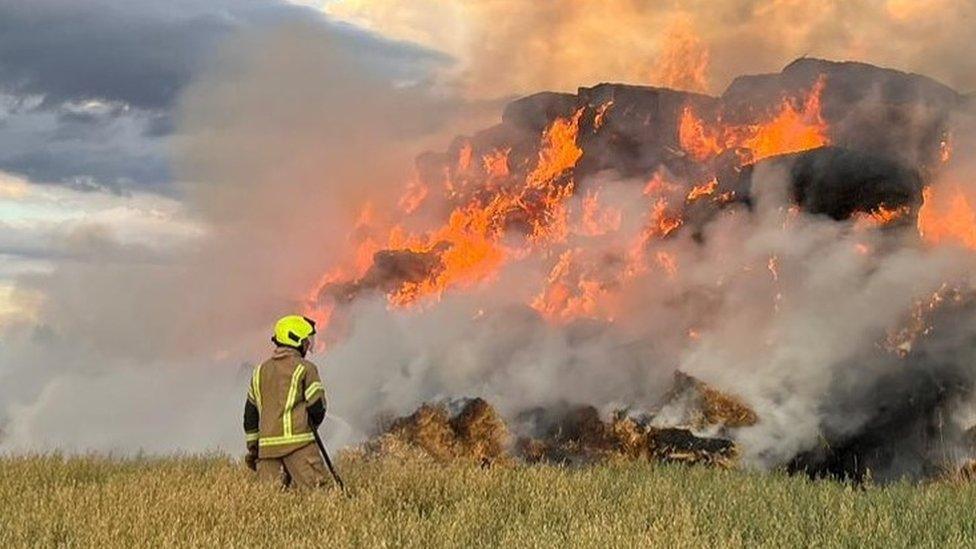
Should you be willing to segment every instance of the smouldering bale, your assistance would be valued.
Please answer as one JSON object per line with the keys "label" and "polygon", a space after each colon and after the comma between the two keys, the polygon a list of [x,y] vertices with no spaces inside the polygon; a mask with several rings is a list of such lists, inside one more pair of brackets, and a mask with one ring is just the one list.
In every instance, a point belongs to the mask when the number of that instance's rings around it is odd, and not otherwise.
{"label": "smouldering bale", "polygon": [[367,451],[382,452],[402,444],[413,446],[421,449],[437,460],[470,459],[486,465],[504,457],[508,442],[507,428],[494,409],[484,399],[476,398],[467,401],[457,414],[452,417],[446,406],[439,404],[424,404],[411,415],[395,419],[385,433],[367,445]]}
{"label": "smouldering bale", "polygon": [[676,370],[674,377],[673,385],[663,398],[659,411],[657,425],[682,426],[698,430],[720,430],[752,426],[758,422],[758,415],[736,396],[721,391],[690,375]]}

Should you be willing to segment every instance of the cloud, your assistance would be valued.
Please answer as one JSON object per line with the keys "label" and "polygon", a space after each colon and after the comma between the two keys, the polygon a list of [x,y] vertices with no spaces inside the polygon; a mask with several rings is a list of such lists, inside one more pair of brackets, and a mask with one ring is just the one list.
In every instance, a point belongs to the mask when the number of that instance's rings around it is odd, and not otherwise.
{"label": "cloud", "polygon": [[59,261],[114,262],[162,261],[170,250],[202,236],[204,229],[186,216],[182,204],[174,199],[144,192],[125,195],[86,192],[57,186],[35,184],[19,177],[0,171],[0,255],[5,256],[4,269],[0,270],[0,279],[9,278],[4,272],[36,272],[41,264],[49,271]]}
{"label": "cloud", "polygon": [[0,83],[8,92],[43,95],[48,102],[55,104],[69,100],[98,98],[122,101],[138,108],[163,108],[171,105],[178,92],[192,77],[218,42],[235,29],[252,22],[292,15],[295,10],[278,3],[223,0],[203,2],[179,0],[162,5],[144,0],[33,0],[29,2],[2,0],[0,8]]}
{"label": "cloud", "polygon": [[18,173],[36,182],[59,184],[80,189],[109,191],[118,193],[128,189],[153,187],[163,191],[171,180],[167,139],[161,137],[147,135],[149,126],[156,123],[156,116],[146,111],[129,109],[116,105],[108,106],[103,112],[94,108],[83,110],[70,103],[59,107],[47,109],[17,110],[2,118],[4,124],[0,130],[0,169]]}

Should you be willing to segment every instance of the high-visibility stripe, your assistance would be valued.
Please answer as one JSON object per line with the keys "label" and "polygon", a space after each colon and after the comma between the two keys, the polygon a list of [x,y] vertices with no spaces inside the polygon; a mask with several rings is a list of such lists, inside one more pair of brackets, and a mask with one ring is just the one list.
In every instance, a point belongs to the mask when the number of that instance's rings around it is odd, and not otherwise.
{"label": "high-visibility stripe", "polygon": [[260,436],[259,432],[255,431],[257,432],[251,432],[245,433],[245,438],[246,442],[251,442],[258,441],[260,437]]}
{"label": "high-visibility stripe", "polygon": [[324,393],[324,388],[321,382],[316,381],[307,387],[304,394],[306,401],[311,401],[315,393],[321,389]]}
{"label": "high-visibility stripe", "polygon": [[257,407],[260,413],[262,407],[261,400],[260,373],[262,365],[260,363],[255,369],[252,377],[251,388]]}
{"label": "high-visibility stripe", "polygon": [[299,387],[305,368],[303,364],[299,363],[294,372],[291,379],[291,383],[283,414],[283,436],[288,437],[292,435],[292,412],[298,398],[299,392]]}
{"label": "high-visibility stripe", "polygon": [[310,442],[314,440],[314,434],[310,432],[301,434],[286,436],[263,438],[259,439],[259,447],[276,446],[306,442]]}

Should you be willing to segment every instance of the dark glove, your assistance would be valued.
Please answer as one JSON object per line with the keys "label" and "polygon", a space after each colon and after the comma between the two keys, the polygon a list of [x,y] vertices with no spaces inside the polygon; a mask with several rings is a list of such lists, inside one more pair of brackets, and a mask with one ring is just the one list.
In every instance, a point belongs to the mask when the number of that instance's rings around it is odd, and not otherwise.
{"label": "dark glove", "polygon": [[256,471],[257,462],[258,458],[258,450],[256,446],[248,447],[248,454],[246,455],[244,460],[247,467],[252,471]]}

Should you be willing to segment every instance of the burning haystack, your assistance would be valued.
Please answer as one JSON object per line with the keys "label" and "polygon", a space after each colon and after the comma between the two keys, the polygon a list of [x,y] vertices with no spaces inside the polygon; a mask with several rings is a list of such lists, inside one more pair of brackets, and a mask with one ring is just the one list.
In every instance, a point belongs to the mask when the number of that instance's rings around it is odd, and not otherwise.
{"label": "burning haystack", "polygon": [[[330,267],[312,293],[310,312],[350,339],[345,356],[377,374],[367,394],[382,394],[393,410],[454,395],[488,394],[505,416],[480,399],[463,406],[428,404],[391,424],[386,440],[404,441],[441,460],[466,456],[486,463],[509,455],[531,461],[583,462],[610,456],[729,463],[738,457],[760,467],[786,467],[816,475],[886,478],[928,477],[968,427],[956,412],[972,399],[976,308],[965,298],[976,285],[976,210],[963,183],[972,178],[962,154],[975,134],[971,100],[932,79],[859,63],[799,59],[779,73],[739,77],[719,97],[646,86],[603,84],[568,93],[540,92],[507,105],[498,124],[419,157],[401,196],[371,200],[351,234],[348,259]],[[371,346],[378,332],[388,339],[379,350]]]}

